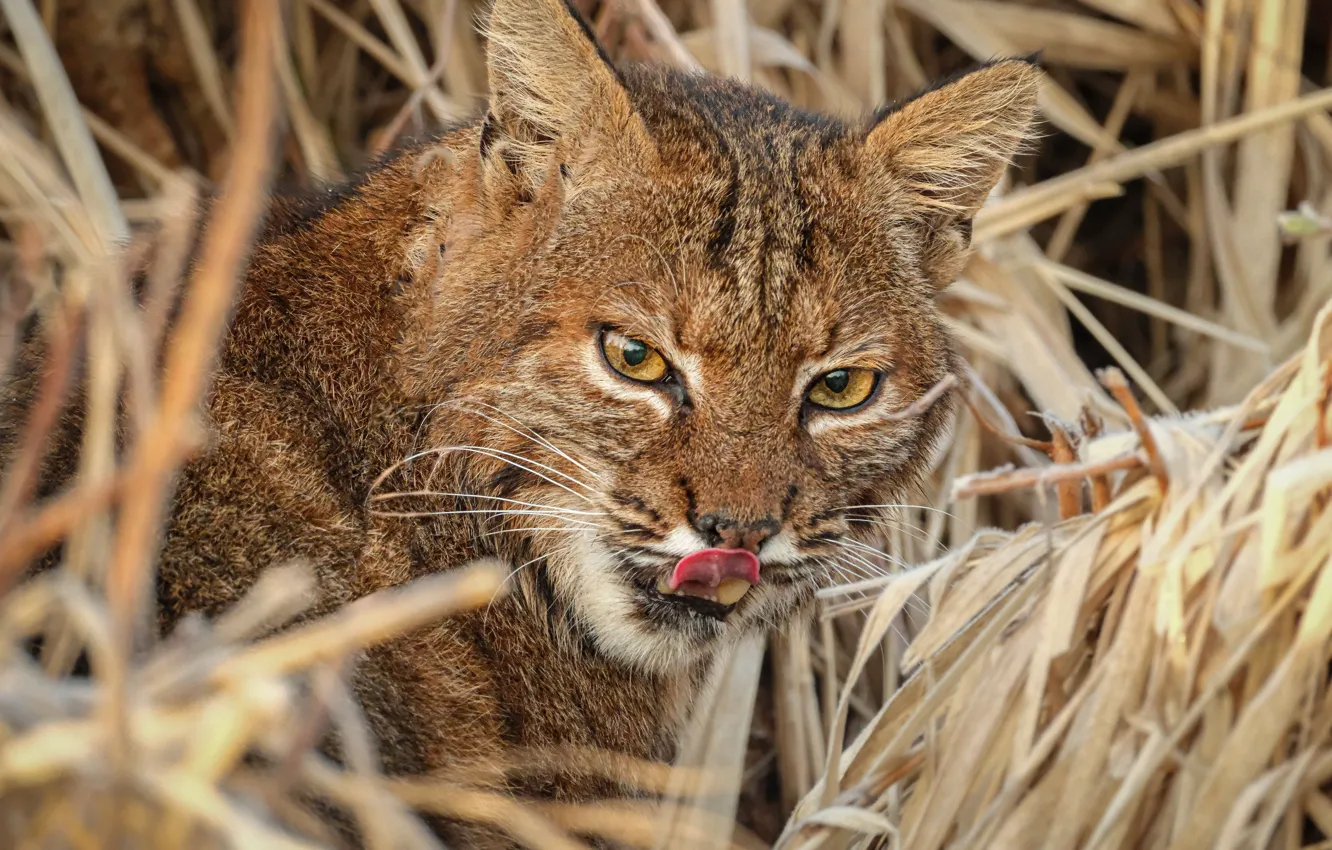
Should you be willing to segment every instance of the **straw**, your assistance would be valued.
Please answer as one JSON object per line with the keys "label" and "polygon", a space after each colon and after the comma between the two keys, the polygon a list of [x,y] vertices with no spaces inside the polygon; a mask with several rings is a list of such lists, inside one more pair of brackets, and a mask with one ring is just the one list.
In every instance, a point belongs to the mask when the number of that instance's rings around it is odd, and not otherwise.
{"label": "straw", "polygon": [[[503,564],[451,571],[293,625],[313,601],[309,568],[277,563],[235,608],[162,642],[151,638],[151,578],[179,467],[208,446],[197,412],[273,184],[313,187],[354,174],[401,139],[480,112],[487,82],[482,0],[250,0],[0,0],[0,375],[14,375],[30,336],[49,352],[31,400],[0,432],[15,449],[0,472],[0,842],[7,846],[333,847],[339,839],[317,796],[372,847],[436,848],[422,814],[483,823],[528,846],[572,847],[603,837],[636,847],[935,848],[1288,848],[1332,845],[1332,713],[1327,695],[1332,408],[1332,84],[1325,10],[1299,0],[575,0],[615,61],[655,61],[747,79],[802,108],[855,118],[976,61],[1042,50],[1041,132],[974,221],[974,257],[938,302],[966,365],[896,417],[909,419],[948,392],[960,396],[958,423],[923,481],[896,507],[855,517],[864,541],[841,557],[855,578],[818,593],[813,616],[728,657],[688,726],[677,770],[593,749],[529,751],[440,777],[381,777],[349,680],[363,648],[487,603]],[[519,799],[498,791],[510,778],[553,775],[573,765],[639,796],[581,802]],[[40,487],[48,433],[75,400],[87,410],[76,476],[55,494]],[[316,749],[330,728],[349,743],[341,766]],[[196,201],[204,191],[219,197],[196,249]],[[35,579],[26,571],[59,545],[62,562]],[[81,652],[91,660],[91,678],[66,676]]]}

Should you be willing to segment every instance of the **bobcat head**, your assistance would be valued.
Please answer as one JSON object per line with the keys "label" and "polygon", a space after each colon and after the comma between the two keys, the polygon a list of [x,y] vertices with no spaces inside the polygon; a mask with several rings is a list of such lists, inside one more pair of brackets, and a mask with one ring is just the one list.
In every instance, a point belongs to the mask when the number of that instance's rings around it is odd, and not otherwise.
{"label": "bobcat head", "polygon": [[853,124],[810,113],[734,81],[654,67],[613,67],[582,23],[560,0],[497,0],[488,25],[491,103],[483,124],[444,137],[450,153],[432,158],[428,169],[448,171],[450,183],[429,238],[442,254],[423,267],[431,298],[420,340],[408,346],[419,393],[441,403],[425,430],[436,463],[429,486],[466,514],[477,548],[513,560],[520,594],[561,633],[641,669],[678,670],[737,634],[782,623],[832,577],[834,564],[865,553],[878,513],[904,496],[946,434],[952,405],[945,398],[918,416],[893,418],[955,369],[954,353],[933,301],[966,261],[971,221],[1033,124],[1039,71],[1025,60],[997,61]]}

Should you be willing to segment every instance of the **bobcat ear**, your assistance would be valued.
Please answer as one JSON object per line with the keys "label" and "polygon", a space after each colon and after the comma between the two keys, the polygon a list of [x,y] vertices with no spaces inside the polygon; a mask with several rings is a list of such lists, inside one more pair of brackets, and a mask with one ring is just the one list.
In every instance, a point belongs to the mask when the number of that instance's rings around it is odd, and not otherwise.
{"label": "bobcat ear", "polygon": [[1041,72],[1034,60],[1008,59],[991,63],[939,85],[912,100],[879,112],[864,144],[869,160],[884,164],[880,174],[908,192],[914,204],[925,214],[957,222],[971,220],[1033,130]]}
{"label": "bobcat ear", "polygon": [[556,149],[569,153],[599,133],[624,133],[636,122],[632,105],[615,69],[582,18],[565,0],[495,0],[485,29],[488,42],[488,70],[491,101],[481,140],[483,159],[500,159],[519,180],[520,190],[532,191],[541,185],[556,161],[551,157]]}

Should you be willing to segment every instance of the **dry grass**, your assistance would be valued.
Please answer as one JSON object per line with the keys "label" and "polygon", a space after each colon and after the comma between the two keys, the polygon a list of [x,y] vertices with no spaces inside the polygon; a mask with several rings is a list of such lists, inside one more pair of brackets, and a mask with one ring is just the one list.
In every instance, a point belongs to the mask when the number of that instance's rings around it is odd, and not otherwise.
{"label": "dry grass", "polygon": [[[1089,439],[1068,465],[1085,477],[1089,467],[1116,468],[1104,485],[1109,501],[1100,511],[1012,532],[987,532],[918,570],[864,584],[867,600],[847,605],[869,609],[850,672],[857,674],[913,595],[927,598],[932,616],[898,661],[912,676],[883,706],[839,758],[833,758],[795,813],[785,847],[838,847],[865,833],[894,835],[904,847],[1178,848],[1300,846],[1305,815],[1321,830],[1329,826],[1323,786],[1332,776],[1331,706],[1326,693],[1328,639],[1332,634],[1332,515],[1325,510],[1332,459],[1327,423],[1332,356],[1332,306],[1320,314],[1314,339],[1238,405],[1203,415],[1140,421],[1141,430]],[[956,481],[955,494],[1041,484],[1023,469],[969,475]],[[1071,480],[1055,465],[1043,478]],[[846,589],[827,591],[829,601],[845,599]],[[1124,386],[1112,372],[1105,383]],[[1130,396],[1126,412],[1138,419]]]}
{"label": "dry grass", "polygon": [[[309,577],[283,564],[228,617],[154,645],[144,634],[155,536],[178,464],[200,445],[194,417],[264,195],[273,180],[307,185],[348,175],[397,139],[473,113],[485,96],[475,0],[292,0],[283,19],[263,0],[0,0],[0,376],[7,374],[24,317],[42,315],[54,355],[23,429],[26,447],[0,481],[0,833],[7,846],[317,846],[332,840],[307,798],[319,794],[359,824],[372,847],[435,847],[412,810],[502,824],[528,846],[578,847],[577,835],[609,835],[632,846],[939,847],[1075,848],[1332,847],[1332,704],[1327,677],[1332,611],[1329,419],[1332,271],[1332,101],[1326,4],[1278,0],[577,0],[614,56],[704,67],[749,79],[806,106],[852,115],[977,59],[1042,49],[1049,69],[1042,100],[1048,135],[976,221],[977,258],[942,301],[969,360],[970,406],[925,493],[883,531],[883,552],[847,551],[847,561],[893,574],[825,593],[817,622],[741,649],[703,710],[681,760],[708,773],[598,761],[622,779],[699,805],[667,808],[664,822],[643,805],[526,806],[470,788],[383,779],[342,676],[360,646],[487,598],[496,576],[484,567],[269,637],[304,608]],[[79,477],[72,490],[33,502],[35,463],[81,347],[91,365]],[[216,181],[229,189],[190,279],[179,274],[199,187]],[[64,564],[41,580],[15,584],[33,555],[64,539]],[[314,756],[313,739],[328,726],[349,742],[345,769]],[[126,267],[149,250],[161,260],[135,310]],[[119,454],[113,427],[121,384],[132,427]],[[185,307],[173,334],[164,333],[165,309],[182,286]],[[94,677],[65,675],[86,649]],[[275,125],[283,135],[277,162],[263,153]],[[39,634],[45,647],[35,664],[24,647]]]}

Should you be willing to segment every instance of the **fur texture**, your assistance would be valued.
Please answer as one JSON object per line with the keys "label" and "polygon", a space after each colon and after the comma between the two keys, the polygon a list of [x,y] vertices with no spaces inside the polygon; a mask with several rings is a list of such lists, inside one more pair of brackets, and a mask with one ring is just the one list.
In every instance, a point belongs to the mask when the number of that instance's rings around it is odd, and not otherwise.
{"label": "fur texture", "polygon": [[[301,556],[318,566],[321,611],[415,576],[493,554],[514,565],[511,594],[482,612],[435,626],[371,652],[358,668],[357,683],[387,770],[413,774],[487,763],[514,746],[588,745],[666,760],[710,657],[730,639],[793,617],[870,525],[851,523],[901,499],[946,431],[951,406],[944,400],[916,419],[889,420],[954,368],[952,349],[932,301],[963,265],[971,219],[1031,127],[1039,72],[1026,61],[999,61],[856,125],[810,114],[732,81],[650,67],[613,68],[561,0],[498,0],[488,25],[493,101],[486,118],[399,153],[353,184],[308,203],[283,203],[271,221],[248,273],[208,407],[214,442],[182,475],[157,581],[164,629],[192,610],[213,614],[236,600],[266,567]],[[721,617],[655,591],[681,556],[713,545],[749,545],[761,558],[761,582]],[[609,369],[597,341],[607,328],[652,345],[670,365],[669,378],[648,386]],[[816,408],[805,395],[821,374],[855,366],[881,374],[874,397],[848,413]],[[566,777],[513,789],[569,800],[607,791],[597,783]],[[66,436],[46,474],[48,493],[68,474],[76,442]],[[477,847],[498,839],[464,831],[452,835]],[[21,379],[8,398],[21,405],[31,387]]]}

